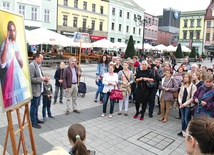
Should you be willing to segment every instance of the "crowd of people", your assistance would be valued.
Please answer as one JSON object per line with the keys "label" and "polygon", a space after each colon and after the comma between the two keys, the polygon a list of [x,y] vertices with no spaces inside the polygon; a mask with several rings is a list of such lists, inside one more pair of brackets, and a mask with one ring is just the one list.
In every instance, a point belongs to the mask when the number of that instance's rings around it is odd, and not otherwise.
{"label": "crowd of people", "polygon": [[[196,140],[194,144],[199,144],[200,138],[193,134],[195,128],[193,126],[198,123],[204,123],[201,119],[197,120],[198,116],[206,116],[206,120],[211,121],[211,117],[214,117],[214,97],[213,74],[213,69],[193,63],[191,66],[187,57],[186,57],[181,65],[176,70],[176,58],[172,58],[173,63],[159,58],[154,59],[150,56],[143,60],[139,61],[137,57],[129,58],[121,62],[121,58],[113,57],[111,61],[109,61],[107,56],[103,54],[97,66],[95,83],[98,85],[97,90],[95,95],[94,102],[98,102],[98,96],[100,102],[103,106],[101,117],[105,117],[107,114],[107,108],[108,100],[110,100],[110,109],[108,117],[112,119],[114,111],[114,106],[115,102],[119,102],[119,112],[116,114],[127,116],[129,115],[128,111],[129,103],[132,102],[135,104],[136,112],[132,117],[136,120],[140,114],[139,120],[143,122],[146,109],[148,106],[148,114],[151,119],[154,115],[155,97],[158,97],[158,106],[159,110],[157,114],[160,115],[159,121],[163,123],[168,122],[171,106],[176,102],[179,110],[179,114],[178,118],[181,118],[181,131],[177,135],[183,137],[187,136],[186,143],[189,143],[191,147],[195,147],[192,143],[192,139]],[[60,68],[56,70],[54,77],[55,77],[55,91],[53,94],[53,89],[49,82],[49,77],[43,75],[40,65],[42,61],[42,55],[38,53],[34,55],[34,60],[30,65],[30,73],[33,90],[33,98],[31,102],[30,113],[33,128],[42,128],[38,123],[44,123],[46,120],[46,109],[49,118],[54,118],[50,110],[52,96],[54,96],[53,104],[56,104],[59,90],[61,90],[59,100],[62,105],[63,91],[65,91],[66,95],[66,104],[67,106],[65,114],[67,115],[72,111],[79,114],[76,101],[78,88],[78,80],[81,75],[81,70],[77,63],[76,58],[72,57],[69,60],[69,65],[65,68],[63,63],[60,64]],[[40,97],[43,94],[43,120],[38,120],[38,109]],[[122,95],[122,99],[114,99],[110,98],[112,90],[117,89],[121,90]],[[78,139],[84,140],[84,136],[82,137],[78,133],[72,141],[73,146],[77,146],[75,144]],[[204,146],[200,146],[195,148],[199,150]],[[187,152],[191,152],[191,149],[187,148]],[[72,151],[77,149],[73,147]],[[201,117],[203,121],[205,117]],[[68,138],[71,139],[71,134]]]}

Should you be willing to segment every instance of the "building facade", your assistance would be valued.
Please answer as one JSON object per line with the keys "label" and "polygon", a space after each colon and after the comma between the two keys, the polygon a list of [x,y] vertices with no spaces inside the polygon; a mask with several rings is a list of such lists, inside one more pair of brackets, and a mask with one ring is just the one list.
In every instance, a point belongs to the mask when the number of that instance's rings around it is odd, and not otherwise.
{"label": "building facade", "polygon": [[154,45],[158,44],[158,18],[153,16],[153,15],[146,13],[144,15],[145,22],[144,35],[144,43],[148,43],[152,45]]}
{"label": "building facade", "polygon": [[210,4],[206,10],[205,18],[204,33],[204,41],[203,39],[204,45],[204,50],[205,54],[212,55],[214,55],[214,0],[211,0]]}
{"label": "building facade", "polygon": [[201,10],[197,11],[192,11],[182,12],[180,16],[180,32],[179,43],[181,43],[181,45],[184,45],[190,48],[190,49],[194,46],[196,50],[199,54],[201,54],[203,50],[203,46],[204,30],[204,24],[205,10]]}
{"label": "building facade", "polygon": [[108,15],[109,19],[108,26],[108,40],[110,40],[112,42],[122,42],[127,44],[130,36],[131,34],[133,37],[134,43],[142,43],[143,29],[141,25],[139,25],[135,22],[135,18],[143,19],[144,17],[144,9],[142,8],[138,5],[132,0],[125,0],[121,1],[115,0],[110,0],[109,3],[109,10]]}
{"label": "building facade", "polygon": [[41,27],[49,29],[56,31],[57,25],[57,0],[4,0],[0,2],[0,8],[12,11],[13,12],[23,15],[24,19],[25,28],[29,30],[30,30]]}
{"label": "building facade", "polygon": [[77,32],[87,33],[90,35],[90,39],[92,42],[98,40],[105,38],[107,38],[108,24],[108,10],[109,5],[108,4],[108,0],[58,0],[58,30],[57,28],[58,33],[60,33],[69,37],[73,37],[74,33]]}
{"label": "building facade", "polygon": [[171,45],[169,41],[172,37],[173,39],[174,33],[164,31],[158,30],[158,35],[157,44],[162,44],[166,46],[167,46]]}

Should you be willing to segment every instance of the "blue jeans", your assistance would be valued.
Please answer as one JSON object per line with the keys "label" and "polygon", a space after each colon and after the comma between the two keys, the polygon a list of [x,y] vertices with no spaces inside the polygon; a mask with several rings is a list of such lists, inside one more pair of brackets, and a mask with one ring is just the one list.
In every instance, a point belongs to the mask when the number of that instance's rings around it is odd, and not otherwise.
{"label": "blue jeans", "polygon": [[95,95],[95,99],[97,99],[99,94],[100,94],[100,101],[103,101],[103,96],[104,96],[102,92],[99,91],[99,88],[98,88]]}
{"label": "blue jeans", "polygon": [[[106,93],[104,93],[103,102],[103,113],[106,113],[106,108],[110,94],[110,92]],[[110,99],[110,114],[112,114],[114,110],[114,104],[115,100]]]}
{"label": "blue jeans", "polygon": [[33,97],[31,100],[30,113],[31,121],[33,125],[36,124],[37,124],[38,118],[38,108],[40,104],[40,98],[41,96],[37,97]]}
{"label": "blue jeans", "polygon": [[54,102],[56,102],[58,97],[58,93],[60,90],[60,101],[62,101],[63,97],[63,87],[55,86],[54,98]]}
{"label": "blue jeans", "polygon": [[191,118],[190,112],[191,108],[192,107],[183,107],[185,108],[180,108],[181,113],[182,125],[182,131],[185,131],[187,127],[189,122],[190,122]]}
{"label": "blue jeans", "polygon": [[47,112],[49,117],[52,116],[51,113],[50,109],[51,105],[51,100],[45,97],[43,97],[43,103],[42,112],[43,118],[46,117],[46,110],[47,108]]}

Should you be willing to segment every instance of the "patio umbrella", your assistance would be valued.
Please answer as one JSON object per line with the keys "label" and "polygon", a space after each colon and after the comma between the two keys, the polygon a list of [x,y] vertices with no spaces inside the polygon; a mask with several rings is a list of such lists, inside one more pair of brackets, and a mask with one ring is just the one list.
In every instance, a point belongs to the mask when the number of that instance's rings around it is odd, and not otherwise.
{"label": "patio umbrella", "polygon": [[[152,47],[150,44],[146,43],[144,43],[144,49],[150,50]],[[138,49],[142,49],[142,44],[140,43],[136,44],[135,43],[135,48]]]}
{"label": "patio umbrella", "polygon": [[152,46],[152,50],[166,51],[167,49],[167,47],[165,45],[161,44],[160,44],[156,46]]}
{"label": "patio umbrella", "polygon": [[171,45],[167,46],[167,47],[166,51],[171,52],[175,52],[177,48],[177,47],[172,46],[174,45]]}
{"label": "patio umbrella", "polygon": [[94,47],[107,48],[113,48],[114,44],[108,40],[106,39],[102,39],[100,40],[99,40],[95,42],[92,43],[93,48]]}
{"label": "patio umbrella", "polygon": [[187,47],[183,45],[182,47],[181,45],[182,52],[188,52],[188,53],[192,51]]}
{"label": "patio umbrella", "polygon": [[115,42],[114,44],[113,42],[113,47],[116,48],[124,48],[128,46],[124,43],[119,42]]}

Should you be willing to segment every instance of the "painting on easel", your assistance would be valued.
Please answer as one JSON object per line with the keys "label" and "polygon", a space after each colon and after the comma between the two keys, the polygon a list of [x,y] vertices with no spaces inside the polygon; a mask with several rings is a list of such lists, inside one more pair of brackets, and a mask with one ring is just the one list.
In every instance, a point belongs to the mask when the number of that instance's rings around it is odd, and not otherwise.
{"label": "painting on easel", "polygon": [[4,17],[0,21],[0,82],[0,103],[2,104],[2,108],[4,112],[10,110],[27,102],[32,98],[32,94],[28,62],[28,55],[26,45],[25,30],[24,23],[22,15],[20,15],[10,12],[4,10],[0,10],[0,17]]}

